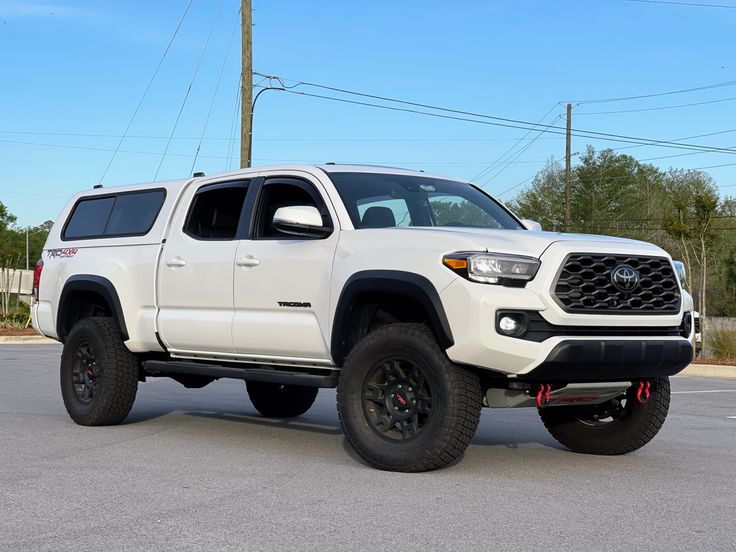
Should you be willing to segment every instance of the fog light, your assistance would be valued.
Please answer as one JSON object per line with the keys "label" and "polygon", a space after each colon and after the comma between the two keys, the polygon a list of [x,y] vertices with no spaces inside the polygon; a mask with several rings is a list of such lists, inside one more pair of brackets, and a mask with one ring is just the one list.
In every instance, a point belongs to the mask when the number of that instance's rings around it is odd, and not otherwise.
{"label": "fog light", "polygon": [[518,321],[510,316],[502,316],[499,322],[499,327],[504,333],[511,334],[515,334],[519,327]]}
{"label": "fog light", "polygon": [[526,313],[522,311],[498,311],[496,317],[496,330],[499,334],[510,337],[521,337],[527,332],[528,322],[528,318]]}

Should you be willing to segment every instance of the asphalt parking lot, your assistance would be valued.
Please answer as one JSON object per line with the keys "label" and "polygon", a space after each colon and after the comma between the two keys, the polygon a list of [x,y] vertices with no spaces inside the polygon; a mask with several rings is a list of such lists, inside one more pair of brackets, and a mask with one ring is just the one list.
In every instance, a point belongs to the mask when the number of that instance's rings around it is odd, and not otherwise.
{"label": "asphalt parking lot", "polygon": [[168,379],[141,384],[133,411],[122,427],[80,428],[67,417],[60,397],[57,372],[60,347],[53,345],[2,345],[0,357],[0,551],[123,550],[299,550],[586,550],[736,550],[736,381],[682,377],[673,379],[673,399],[668,421],[654,442],[637,452],[623,457],[593,457],[566,452],[546,433],[534,410],[484,410],[479,431],[461,462],[439,472],[407,475],[375,471],[362,464],[348,447],[338,425],[333,390],[322,390],[314,407],[302,418],[285,421],[260,418],[249,401],[242,382],[222,380],[200,390],[188,390]]}

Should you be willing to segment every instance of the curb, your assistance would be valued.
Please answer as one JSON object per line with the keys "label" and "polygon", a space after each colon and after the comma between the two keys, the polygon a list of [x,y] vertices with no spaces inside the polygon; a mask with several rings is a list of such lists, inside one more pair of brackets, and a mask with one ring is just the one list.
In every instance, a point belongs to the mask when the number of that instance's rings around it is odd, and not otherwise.
{"label": "curb", "polygon": [[686,376],[691,376],[717,378],[736,379],[736,366],[699,364],[691,364],[682,371],[679,375]]}
{"label": "curb", "polygon": [[36,344],[57,344],[57,341],[38,335],[31,335],[29,336],[0,336],[0,345]]}

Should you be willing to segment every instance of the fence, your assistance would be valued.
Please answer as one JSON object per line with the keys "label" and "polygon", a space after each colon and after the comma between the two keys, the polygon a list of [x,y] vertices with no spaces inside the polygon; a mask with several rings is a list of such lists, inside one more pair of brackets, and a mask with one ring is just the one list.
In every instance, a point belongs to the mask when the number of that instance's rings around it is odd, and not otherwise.
{"label": "fence", "polygon": [[[22,296],[29,296],[32,294],[33,282],[33,278],[34,270],[10,270],[10,283],[9,290],[12,295],[20,294]],[[8,289],[6,288],[7,284],[4,280],[4,278],[0,278],[0,283],[3,290]]]}
{"label": "fence", "polygon": [[736,317],[708,317],[706,322],[708,330],[717,329],[736,330]]}

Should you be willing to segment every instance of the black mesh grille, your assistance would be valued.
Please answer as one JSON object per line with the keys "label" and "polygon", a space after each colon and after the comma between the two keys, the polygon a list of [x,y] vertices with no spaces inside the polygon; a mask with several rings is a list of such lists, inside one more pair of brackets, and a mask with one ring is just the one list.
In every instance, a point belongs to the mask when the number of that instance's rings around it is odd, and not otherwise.
{"label": "black mesh grille", "polygon": [[[599,313],[666,314],[679,312],[681,299],[676,275],[668,259],[659,257],[588,254],[572,254],[566,260],[555,286],[556,297],[565,310],[572,312]],[[638,273],[640,283],[631,291],[623,291],[615,286],[612,280],[612,274],[620,265],[628,265]]]}

